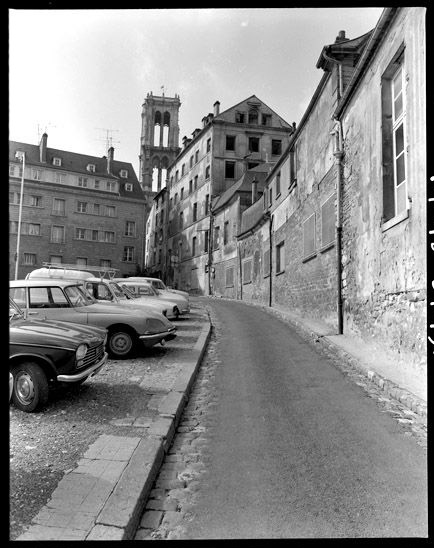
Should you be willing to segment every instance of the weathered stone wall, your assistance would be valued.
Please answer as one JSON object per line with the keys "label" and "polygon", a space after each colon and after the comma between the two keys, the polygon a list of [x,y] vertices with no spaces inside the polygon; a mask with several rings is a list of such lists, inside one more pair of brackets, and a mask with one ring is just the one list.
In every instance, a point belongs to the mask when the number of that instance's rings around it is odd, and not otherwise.
{"label": "weathered stone wall", "polygon": [[252,258],[252,281],[246,284],[244,280],[240,289],[240,298],[247,301],[252,301],[266,305],[268,305],[269,299],[269,276],[265,276],[264,253],[268,248],[269,244],[268,236],[269,226],[267,222],[252,234],[239,242],[239,246],[241,262],[245,259]]}
{"label": "weathered stone wall", "polygon": [[[343,204],[343,271],[344,331],[357,334],[390,350],[396,359],[419,374],[424,371],[426,359],[426,220],[425,106],[424,55],[425,47],[424,28],[425,10],[421,8],[409,8],[401,11],[384,40],[343,116],[343,128],[345,156]],[[404,61],[406,85],[407,176],[409,201],[408,217],[385,224],[383,220],[383,200],[381,79],[392,58],[405,42]]]}

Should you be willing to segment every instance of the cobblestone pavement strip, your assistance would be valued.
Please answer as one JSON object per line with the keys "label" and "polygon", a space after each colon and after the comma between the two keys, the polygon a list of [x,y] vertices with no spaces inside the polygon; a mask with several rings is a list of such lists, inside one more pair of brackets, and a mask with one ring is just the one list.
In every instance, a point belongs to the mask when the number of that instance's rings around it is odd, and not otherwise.
{"label": "cobblestone pavement strip", "polygon": [[[110,360],[101,372],[78,389],[61,389],[53,393],[48,405],[41,413],[25,414],[10,406],[10,539],[68,540],[83,540],[93,526],[95,517],[111,495],[122,471],[125,476],[129,459],[137,450],[140,439],[159,436],[158,427],[159,408],[171,392],[173,386],[180,383],[187,355],[191,355],[207,316],[202,307],[193,304],[190,316],[177,322],[179,340],[185,343],[182,348],[167,345],[154,347],[129,360]],[[93,529],[89,539],[113,539],[122,538],[114,528],[101,524]],[[156,424],[157,432],[151,432]],[[170,407],[171,399],[165,402]]]}
{"label": "cobblestone pavement strip", "polygon": [[[193,388],[177,429],[173,442],[164,460],[159,473],[154,483],[133,540],[193,540],[189,533],[189,525],[195,518],[195,502],[200,489],[206,489],[207,464],[210,459],[208,444],[215,421],[213,410],[218,401],[213,384],[216,370],[222,365],[218,357],[216,342],[219,336],[219,323],[212,310],[208,308],[213,326],[213,331]],[[323,347],[320,350],[310,338],[306,338],[319,354],[324,353],[347,378],[349,382],[357,384],[370,398],[374,399],[382,413],[390,413],[403,430],[405,435],[413,437],[420,446],[427,447],[427,428],[425,420],[396,400],[387,396],[380,387],[345,361]]]}

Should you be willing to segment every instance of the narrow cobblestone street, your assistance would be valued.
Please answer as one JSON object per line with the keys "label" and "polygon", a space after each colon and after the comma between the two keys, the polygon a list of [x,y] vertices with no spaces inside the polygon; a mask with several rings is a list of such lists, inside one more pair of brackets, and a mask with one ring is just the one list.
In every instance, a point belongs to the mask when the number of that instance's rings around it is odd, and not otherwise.
{"label": "narrow cobblestone street", "polygon": [[[223,364],[221,341],[227,326],[222,324],[222,311],[211,305],[211,315],[214,326],[214,332],[190,397],[181,420],[173,443],[164,461],[152,490],[135,537],[136,540],[214,538],[245,538],[241,528],[238,536],[232,529],[218,529],[219,518],[208,526],[211,533],[196,528],[197,514],[208,515],[210,509],[202,507],[216,479],[210,478],[212,460],[216,458],[213,454],[213,444],[218,437],[218,421],[221,417],[217,412],[222,403],[222,398],[216,378],[228,364]],[[379,418],[383,415],[393,419],[388,427],[395,435],[410,438],[415,447],[426,448],[426,424],[413,412],[400,403],[386,396],[379,387],[348,365],[329,355],[327,359],[338,370],[345,383],[350,383],[362,398],[369,397]],[[345,525],[346,513],[336,499],[334,512],[343,514],[343,527],[340,532],[337,528],[334,536],[346,536],[352,526],[356,536],[371,536],[370,524],[361,518],[362,527]],[[280,537],[282,524],[273,521],[274,510],[264,506],[263,511],[269,518],[270,523],[276,523],[275,536],[270,529],[263,531],[266,537]],[[372,536],[382,536],[388,530],[387,536],[396,536],[386,523],[382,526],[372,527]],[[260,487],[263,482],[243,475],[242,480],[251,481],[253,486],[258,485],[257,498],[261,499]],[[318,520],[316,524],[312,523],[309,536],[322,536]],[[247,506],[238,510],[238,520],[245,510],[247,523],[249,519],[248,500]],[[310,526],[307,522],[307,530],[295,523],[293,531],[309,531]],[[362,494],[367,487],[363,486],[365,479],[361,477],[358,481]],[[252,538],[259,538],[258,529],[253,528]],[[300,475],[307,471],[306,465],[300,465]],[[228,446],[220,451],[230,453],[232,448]],[[363,505],[361,501],[358,512],[364,513]],[[392,523],[398,516],[389,516]],[[233,477],[233,473],[228,469],[228,477]],[[374,492],[366,496],[379,497]],[[264,493],[264,505],[269,495]],[[236,490],[239,486],[234,483],[231,487]],[[228,499],[235,498],[228,491]],[[234,422],[241,421],[239,417],[234,417]],[[365,424],[367,429],[374,425]],[[238,428],[245,428],[240,422]],[[197,537],[198,531],[204,536]],[[386,491],[391,486],[384,485]],[[245,491],[247,500],[249,491]],[[327,458],[333,459],[331,454]],[[355,477],[358,472],[354,470]]]}

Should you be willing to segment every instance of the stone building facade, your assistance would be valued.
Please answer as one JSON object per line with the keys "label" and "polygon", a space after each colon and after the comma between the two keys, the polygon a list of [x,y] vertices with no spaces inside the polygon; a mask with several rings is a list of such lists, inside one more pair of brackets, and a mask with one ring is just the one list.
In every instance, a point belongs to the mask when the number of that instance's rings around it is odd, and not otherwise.
{"label": "stone building facade", "polygon": [[239,261],[242,266],[238,294],[245,300],[253,300],[269,305],[279,304],[306,317],[324,320],[335,332],[355,335],[393,356],[397,367],[409,374],[426,378],[426,155],[425,8],[386,8],[373,31],[350,41],[341,31],[334,43],[324,47],[316,66],[325,72],[286,151],[267,177],[264,197],[243,212],[238,237]]}
{"label": "stone building facade", "polygon": [[9,277],[14,280],[15,272],[23,164],[24,170],[23,198],[18,265],[18,278],[41,266],[43,262],[111,267],[119,270],[120,275],[133,275],[143,268],[144,197],[132,165],[114,159],[114,149],[110,147],[107,157],[96,157],[47,147],[48,134],[44,134],[39,145],[9,141]]}

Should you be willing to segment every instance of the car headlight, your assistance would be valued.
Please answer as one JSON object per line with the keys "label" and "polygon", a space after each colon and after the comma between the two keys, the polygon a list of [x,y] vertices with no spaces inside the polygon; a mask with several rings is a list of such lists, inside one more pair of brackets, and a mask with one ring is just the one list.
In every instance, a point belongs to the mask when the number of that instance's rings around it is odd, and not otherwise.
{"label": "car headlight", "polygon": [[165,330],[165,326],[163,322],[157,319],[152,318],[152,319],[148,318],[147,320],[146,318],[146,329],[145,334],[155,334],[161,332]]}
{"label": "car headlight", "polygon": [[85,356],[88,350],[88,349],[87,345],[83,344],[80,344],[76,351],[76,359],[79,360],[83,359]]}

